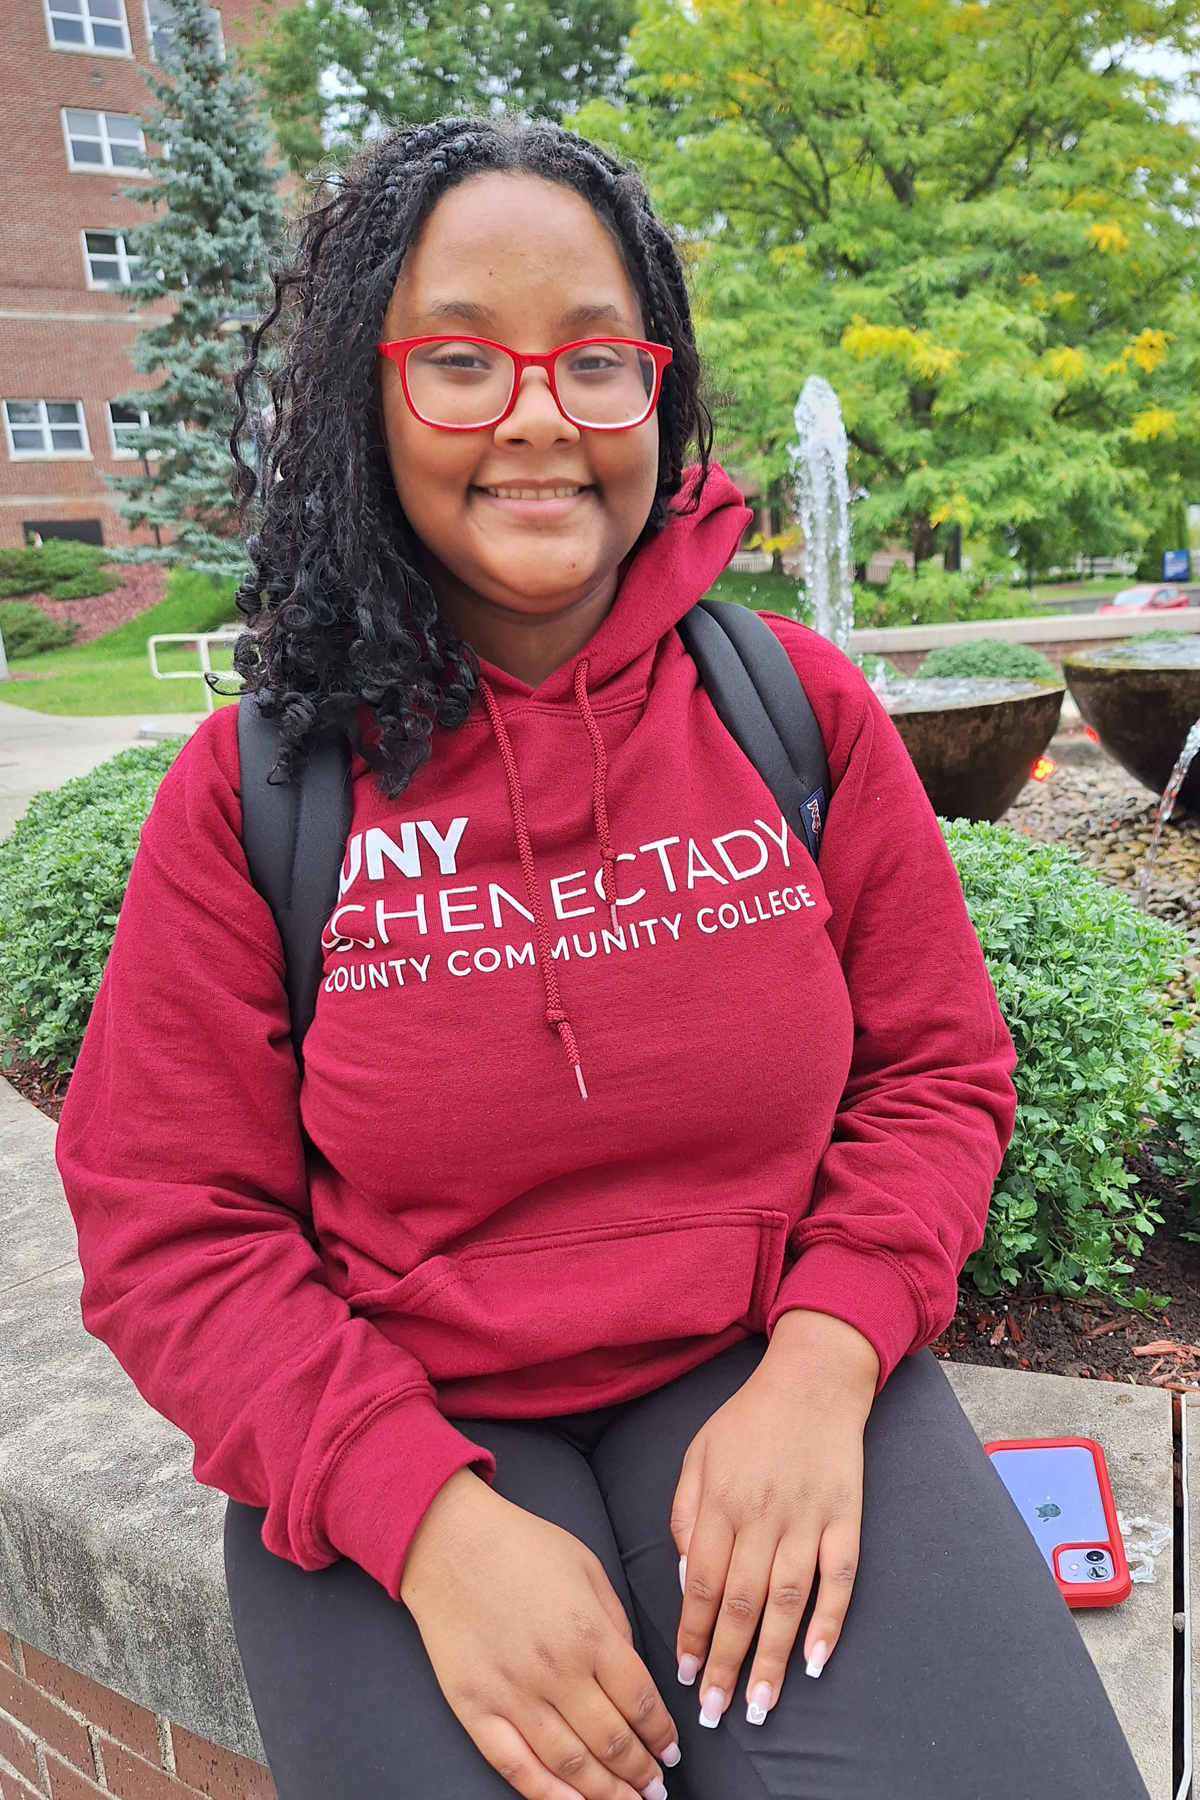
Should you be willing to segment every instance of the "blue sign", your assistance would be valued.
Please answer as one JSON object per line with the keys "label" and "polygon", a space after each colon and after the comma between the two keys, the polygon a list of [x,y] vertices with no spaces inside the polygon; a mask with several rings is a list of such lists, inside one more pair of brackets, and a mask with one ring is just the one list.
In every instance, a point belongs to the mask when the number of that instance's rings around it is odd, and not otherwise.
{"label": "blue sign", "polygon": [[1187,580],[1190,575],[1190,554],[1187,549],[1164,551],[1162,555],[1162,579],[1167,580]]}

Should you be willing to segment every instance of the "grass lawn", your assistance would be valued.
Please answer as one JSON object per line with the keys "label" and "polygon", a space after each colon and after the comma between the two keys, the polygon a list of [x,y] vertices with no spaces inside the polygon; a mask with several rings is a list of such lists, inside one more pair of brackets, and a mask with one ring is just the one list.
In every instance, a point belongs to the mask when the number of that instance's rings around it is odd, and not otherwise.
{"label": "grass lawn", "polygon": [[1099,602],[1108,600],[1119,590],[1137,584],[1137,576],[1098,577],[1080,577],[1074,580],[1035,583],[1032,589],[1012,590],[1025,593],[1032,602],[1050,612],[1054,612],[1056,603],[1061,606],[1087,598]]}
{"label": "grass lawn", "polygon": [[[0,700],[57,716],[148,715],[203,712],[206,703],[201,679],[160,681],[151,675],[146,648],[146,637],[160,633],[215,630],[232,618],[234,582],[218,582],[183,569],[172,570],[163,601],[89,644],[50,652],[10,664],[13,673],[33,677],[0,684]],[[198,669],[198,654],[182,645],[160,646],[159,667],[164,670]],[[217,646],[212,653],[213,668],[231,668],[232,646]]]}
{"label": "grass lawn", "polygon": [[[0,683],[0,701],[35,711],[63,716],[81,716],[195,714],[205,710],[204,690],[199,679],[187,681],[158,681],[152,677],[145,652],[131,655],[103,654],[101,638],[94,645],[54,652],[12,666],[14,672],[28,672],[37,678]],[[174,667],[197,666],[194,652],[189,659],[177,657]],[[228,656],[222,665],[214,651],[213,666],[230,666]],[[172,667],[165,655],[160,658],[160,667]],[[224,703],[218,695],[214,697],[217,705]]]}
{"label": "grass lawn", "polygon": [[751,573],[726,569],[718,578],[705,597],[717,600],[732,601],[755,610],[776,612],[787,617],[796,617],[798,583],[793,577],[769,573]]}
{"label": "grass lawn", "polygon": [[[36,677],[0,684],[0,700],[39,712],[78,716],[195,713],[204,711],[205,694],[200,679],[160,681],[151,676],[145,645],[149,634],[213,630],[232,619],[233,582],[218,583],[180,568],[172,572],[163,602],[88,645],[51,652],[10,665],[15,673]],[[726,570],[708,591],[711,597],[791,617],[797,616],[797,582],[789,576]],[[1035,603],[1049,607],[1086,594],[1101,598],[1130,583],[1122,578],[1100,578],[1076,584],[1043,584],[1032,592]],[[197,654],[181,645],[162,647],[160,668],[172,670],[197,669]],[[218,647],[212,659],[216,668],[231,667],[231,647]],[[215,696],[216,705],[230,703]]]}

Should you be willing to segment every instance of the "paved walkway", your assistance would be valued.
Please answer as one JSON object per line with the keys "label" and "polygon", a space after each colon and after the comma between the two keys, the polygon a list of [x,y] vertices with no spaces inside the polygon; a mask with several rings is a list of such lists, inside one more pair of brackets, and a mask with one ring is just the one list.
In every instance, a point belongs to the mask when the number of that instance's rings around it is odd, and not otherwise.
{"label": "paved walkway", "polygon": [[[140,729],[148,722],[144,716],[66,717],[44,714],[0,701],[0,837],[5,836],[25,809],[33,794],[85,774],[102,761],[139,742]],[[181,715],[170,724],[189,725],[192,721]]]}

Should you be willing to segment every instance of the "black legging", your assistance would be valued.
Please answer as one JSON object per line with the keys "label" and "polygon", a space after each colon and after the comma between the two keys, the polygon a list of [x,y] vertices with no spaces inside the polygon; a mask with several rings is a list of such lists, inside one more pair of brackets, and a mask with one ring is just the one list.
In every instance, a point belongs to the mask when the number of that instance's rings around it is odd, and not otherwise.
{"label": "black legging", "polygon": [[[681,1599],[668,1513],[683,1454],[699,1427],[746,1381],[765,1347],[754,1338],[640,1400],[564,1420],[469,1422],[464,1430],[497,1456],[496,1488],[514,1503],[571,1531],[598,1555],[631,1620],[635,1640],[678,1726],[682,1762],[664,1775],[673,1800],[1087,1800],[1148,1800],[1097,1674],[1051,1577],[931,1354],[902,1362],[876,1401],[866,1431],[865,1498],[860,1569],[842,1638],[820,1680],[805,1679],[797,1653],[778,1705],[761,1728],[746,1724],[742,1681],[718,1730],[699,1728],[697,1690],[678,1686],[673,1650]],[[226,1523],[226,1569],[233,1616],[247,1679],[280,1800],[512,1800],[513,1791],[482,1757],[445,1703],[409,1612],[350,1561],[308,1574],[262,1548],[259,1511],[231,1502]]]}

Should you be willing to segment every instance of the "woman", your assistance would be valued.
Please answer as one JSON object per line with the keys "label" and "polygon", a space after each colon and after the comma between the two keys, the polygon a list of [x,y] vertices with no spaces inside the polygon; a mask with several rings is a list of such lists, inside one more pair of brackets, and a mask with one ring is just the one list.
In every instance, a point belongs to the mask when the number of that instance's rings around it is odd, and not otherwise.
{"label": "woman", "polygon": [[263,468],[243,673],[281,729],[285,772],[323,729],[351,735],[354,812],[301,1083],[289,1041],[279,937],[244,865],[233,708],[205,723],[167,775],[146,831],[60,1132],[60,1165],[80,1230],[85,1316],[154,1404],[195,1439],[197,1477],[228,1492],[227,1574],[238,1639],[280,1800],[337,1795],[552,1800],[715,1799],[1145,1795],[1102,1691],[1044,1566],[924,1346],[948,1321],[1012,1121],[1011,1050],[940,834],[901,744],[855,668],[820,638],[772,620],[818,714],[835,786],[818,872],[715,715],[673,627],[726,565],[750,516],[708,449],[680,263],[635,174],[557,128],[458,122],[386,137],[361,154],[277,281],[292,318]]}

